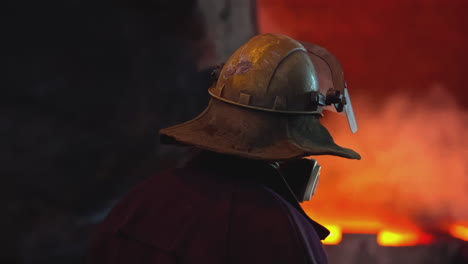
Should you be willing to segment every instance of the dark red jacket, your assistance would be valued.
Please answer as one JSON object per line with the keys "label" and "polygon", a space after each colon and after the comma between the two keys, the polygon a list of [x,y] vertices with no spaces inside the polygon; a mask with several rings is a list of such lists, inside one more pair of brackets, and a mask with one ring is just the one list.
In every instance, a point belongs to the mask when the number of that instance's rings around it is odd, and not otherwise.
{"label": "dark red jacket", "polygon": [[95,242],[88,259],[90,264],[145,263],[157,264],[188,263],[218,264],[223,263],[307,263],[322,264],[328,262],[312,222],[285,200],[258,180],[259,171],[249,166],[241,166],[236,163],[210,160],[199,162],[186,168],[155,175],[137,186],[113,209],[97,233]]}

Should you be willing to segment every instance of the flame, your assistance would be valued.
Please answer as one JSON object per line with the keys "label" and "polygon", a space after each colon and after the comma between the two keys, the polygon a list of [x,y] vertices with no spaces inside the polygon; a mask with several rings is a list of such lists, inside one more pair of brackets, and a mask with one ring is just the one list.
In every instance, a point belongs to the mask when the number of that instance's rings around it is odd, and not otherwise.
{"label": "flame", "polygon": [[468,241],[468,226],[459,224],[454,224],[449,227],[449,232],[453,237],[466,241]]}
{"label": "flame", "polygon": [[340,243],[342,239],[342,231],[340,227],[335,225],[326,225],[326,227],[330,232],[329,236],[324,240],[322,242],[323,244],[328,245],[336,245]]}
{"label": "flame", "polygon": [[414,246],[424,244],[429,244],[433,242],[433,237],[427,234],[419,232],[398,232],[383,230],[377,234],[377,243],[381,246],[390,246],[394,247],[409,246]]}

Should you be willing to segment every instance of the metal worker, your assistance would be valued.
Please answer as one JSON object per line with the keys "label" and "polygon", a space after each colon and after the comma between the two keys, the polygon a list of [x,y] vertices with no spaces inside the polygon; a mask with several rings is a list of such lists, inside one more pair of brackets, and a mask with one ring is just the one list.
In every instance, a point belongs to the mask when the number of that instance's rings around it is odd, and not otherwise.
{"label": "metal worker", "polygon": [[361,159],[355,151],[337,146],[328,131],[319,123],[324,107],[334,107],[338,112],[346,112],[352,131],[357,129],[341,66],[331,53],[315,44],[300,42],[283,35],[266,34],[256,36],[238,49],[216,74],[216,80],[208,90],[211,98],[206,110],[193,120],[160,131],[162,142],[192,147],[201,151],[183,167],[155,175],[133,189],[111,212],[101,227],[89,258],[90,263],[204,263],[305,263],[322,264],[328,262],[320,241],[328,235],[328,230],[308,217],[298,204],[311,198],[317,183],[320,167],[315,160],[304,158],[313,155],[333,155],[353,159]]}

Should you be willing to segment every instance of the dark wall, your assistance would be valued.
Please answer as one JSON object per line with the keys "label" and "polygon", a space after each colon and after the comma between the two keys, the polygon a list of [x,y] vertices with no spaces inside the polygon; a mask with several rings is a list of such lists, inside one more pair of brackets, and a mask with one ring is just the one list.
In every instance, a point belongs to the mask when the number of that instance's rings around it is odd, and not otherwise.
{"label": "dark wall", "polygon": [[0,191],[2,212],[0,218],[0,263],[80,263],[94,225],[102,219],[110,205],[136,182],[150,173],[172,164],[183,152],[173,148],[163,148],[159,143],[157,132],[160,128],[190,119],[202,110],[206,102],[206,88],[209,82],[208,75],[197,70],[196,61],[202,52],[200,42],[207,41],[203,20],[196,10],[196,2],[191,0],[167,1],[140,0],[136,1],[86,0],[62,1],[26,1],[2,2],[2,47],[0,51],[5,70],[0,82],[1,91],[0,100]]}

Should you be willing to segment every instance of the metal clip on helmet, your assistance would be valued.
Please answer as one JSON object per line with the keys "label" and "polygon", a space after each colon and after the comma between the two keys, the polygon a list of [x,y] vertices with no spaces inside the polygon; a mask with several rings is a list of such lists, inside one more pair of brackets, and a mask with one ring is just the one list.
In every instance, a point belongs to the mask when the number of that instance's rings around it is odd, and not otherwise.
{"label": "metal clip on helmet", "polygon": [[344,79],[344,74],[340,63],[334,55],[324,48],[312,43],[300,42],[308,52],[309,57],[314,64],[319,81],[319,86],[320,90],[319,97],[319,105],[324,106],[333,105],[338,113],[344,111],[347,117],[349,126],[353,133],[357,132],[358,129],[351,102],[351,100],[347,85]]}
{"label": "metal clip on helmet", "polygon": [[344,109],[351,114],[349,96],[345,87],[341,67],[333,55],[317,45],[299,42],[286,36],[273,34],[265,34],[254,37],[236,51],[222,67],[217,75],[217,80],[208,91],[212,98],[204,112],[194,119],[182,124],[160,130],[162,141],[168,143],[180,143],[194,146],[211,151],[255,159],[270,160],[283,160],[313,155],[334,155],[348,158],[359,159],[360,155],[351,150],[336,145],[327,130],[319,122],[324,106],[333,104],[339,112]]}

